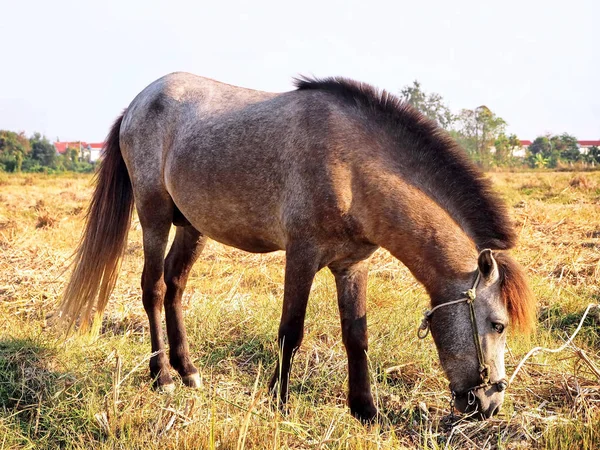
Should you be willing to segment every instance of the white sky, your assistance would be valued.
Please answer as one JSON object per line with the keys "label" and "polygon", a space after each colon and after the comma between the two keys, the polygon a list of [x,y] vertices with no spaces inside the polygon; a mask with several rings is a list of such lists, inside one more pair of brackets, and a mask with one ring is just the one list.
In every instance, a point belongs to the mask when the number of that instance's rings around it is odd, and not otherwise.
{"label": "white sky", "polygon": [[104,0],[100,1],[30,0],[0,0],[0,129],[44,132],[50,139],[102,141],[116,115],[151,81],[171,71],[187,71],[233,84],[270,91],[289,91],[293,75],[306,74],[320,76],[341,75],[365,81],[396,93],[405,85],[419,79],[426,91],[440,93],[454,112],[485,104],[509,123],[508,131],[516,133],[521,139],[532,139],[541,134],[569,132],[580,139],[600,139],[600,0],[541,1],[515,0],[394,1],[354,0],[247,1],[233,0],[194,1]]}

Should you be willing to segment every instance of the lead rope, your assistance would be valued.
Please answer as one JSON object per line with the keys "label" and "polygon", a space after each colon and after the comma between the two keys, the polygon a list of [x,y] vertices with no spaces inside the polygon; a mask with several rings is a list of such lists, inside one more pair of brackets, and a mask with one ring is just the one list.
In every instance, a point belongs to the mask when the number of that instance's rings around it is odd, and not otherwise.
{"label": "lead rope", "polygon": [[562,351],[570,345],[575,337],[579,332],[591,308],[600,306],[598,304],[590,303],[587,307],[575,331],[563,345],[555,349],[551,349],[543,347],[536,347],[532,349],[522,358],[509,380],[507,385],[511,385],[519,371],[520,371],[527,360],[533,355],[538,352],[542,351],[550,353],[558,353]]}
{"label": "lead rope", "polygon": [[[590,303],[587,307],[575,331],[563,345],[557,348],[553,349],[542,347],[536,347],[530,350],[520,361],[508,382],[501,380],[498,384],[499,390],[505,390],[508,386],[512,385],[513,381],[528,359],[535,354],[541,351],[552,353],[558,353],[566,349],[572,342],[581,329],[584,322],[592,307],[600,307],[598,304]],[[450,414],[446,420],[448,425],[452,425],[456,422],[455,405],[456,392],[451,389],[451,397],[449,402]],[[468,392],[472,394],[472,390]]]}
{"label": "lead rope", "polygon": [[[438,305],[430,310],[425,311],[423,320],[417,331],[417,335],[420,339],[424,339],[429,334],[430,328],[430,319],[434,311],[440,307],[447,306],[463,302],[467,302],[469,305],[474,341],[477,350],[477,354],[480,365],[480,374],[483,384],[470,389],[467,394],[472,394],[475,389],[489,386],[489,366],[485,364],[481,344],[479,337],[474,308],[474,301],[476,298],[476,289],[479,283],[480,277],[480,273],[478,272],[473,288],[465,292],[466,297],[453,301]],[[555,349],[551,349],[543,347],[536,347],[530,350],[521,360],[508,381],[503,379],[491,384],[496,384],[498,390],[503,391],[511,385],[518,373],[522,368],[527,360],[536,353],[542,351],[550,353],[557,353],[562,351],[569,346],[581,329],[585,319],[592,307],[599,308],[598,304],[591,303],[587,307],[575,331],[563,345]],[[451,419],[454,418],[456,392],[451,390],[450,408],[451,414]]]}

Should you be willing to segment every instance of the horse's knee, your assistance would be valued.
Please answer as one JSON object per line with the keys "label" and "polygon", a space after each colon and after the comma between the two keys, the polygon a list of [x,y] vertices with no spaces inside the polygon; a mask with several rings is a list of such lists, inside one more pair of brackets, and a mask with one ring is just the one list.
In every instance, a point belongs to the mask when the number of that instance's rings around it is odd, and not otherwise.
{"label": "horse's knee", "polygon": [[368,351],[368,337],[366,325],[366,321],[359,319],[352,321],[344,322],[342,326],[342,330],[343,342],[348,352],[363,354]]}
{"label": "horse's knee", "polygon": [[186,281],[187,281],[184,277],[166,273],[165,278],[165,283],[167,291],[172,292],[180,292],[184,290],[186,285]]}
{"label": "horse's knee", "polygon": [[146,283],[142,282],[142,300],[144,307],[147,312],[152,309],[156,308],[157,305],[162,304],[163,300],[166,290],[166,285],[162,279],[150,285]]}

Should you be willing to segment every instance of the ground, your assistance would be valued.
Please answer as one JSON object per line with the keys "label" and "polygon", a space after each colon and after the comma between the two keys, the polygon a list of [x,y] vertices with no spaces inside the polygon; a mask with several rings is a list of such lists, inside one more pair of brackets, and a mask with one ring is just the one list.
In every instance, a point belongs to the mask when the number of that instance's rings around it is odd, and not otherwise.
{"label": "ground", "polygon": [[[68,276],[68,261],[78,241],[92,187],[90,176],[0,175],[0,448],[157,448],[349,448],[600,448],[600,380],[591,367],[600,363],[598,311],[593,311],[574,341],[592,363],[588,364],[571,349],[556,355],[543,354],[533,357],[511,386],[501,415],[485,422],[464,422],[448,427],[450,394],[431,339],[419,340],[415,333],[428,300],[423,290],[406,269],[383,250],[373,256],[368,292],[369,352],[375,398],[388,423],[366,427],[351,417],[345,405],[346,363],[341,337],[332,275],[325,270],[318,274],[311,295],[304,343],[295,360],[288,415],[281,415],[273,406],[265,388],[276,360],[275,340],[283,293],[283,254],[252,255],[211,242],[194,268],[185,297],[185,314],[192,355],[202,377],[202,388],[194,392],[179,384],[173,395],[154,393],[148,376],[149,336],[139,288],[142,264],[141,231],[135,216],[118,284],[109,304],[99,337],[74,335],[65,340],[50,321]],[[512,334],[508,340],[507,370],[510,375],[521,357],[533,346],[558,347],[575,328],[587,304],[600,301],[600,172],[576,173],[490,173],[495,185],[508,204],[521,236],[513,255],[526,267],[540,307],[537,333],[529,337]]]}

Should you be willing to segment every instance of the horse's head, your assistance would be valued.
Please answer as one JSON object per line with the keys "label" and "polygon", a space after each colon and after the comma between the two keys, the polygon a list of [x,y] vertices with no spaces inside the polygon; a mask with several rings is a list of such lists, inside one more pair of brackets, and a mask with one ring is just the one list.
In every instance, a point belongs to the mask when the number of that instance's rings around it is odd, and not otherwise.
{"label": "horse's head", "polygon": [[471,290],[461,294],[462,286],[458,293],[451,288],[446,295],[450,298],[436,298],[435,304],[440,306],[433,309],[426,318],[436,345],[443,368],[449,380],[456,407],[460,412],[475,412],[480,418],[488,418],[499,412],[504,399],[504,391],[507,386],[504,358],[506,338],[509,327],[516,327],[527,332],[533,328],[535,319],[535,305],[521,268],[506,253],[493,254],[491,250],[483,250],[478,257],[478,270],[470,281]]}

